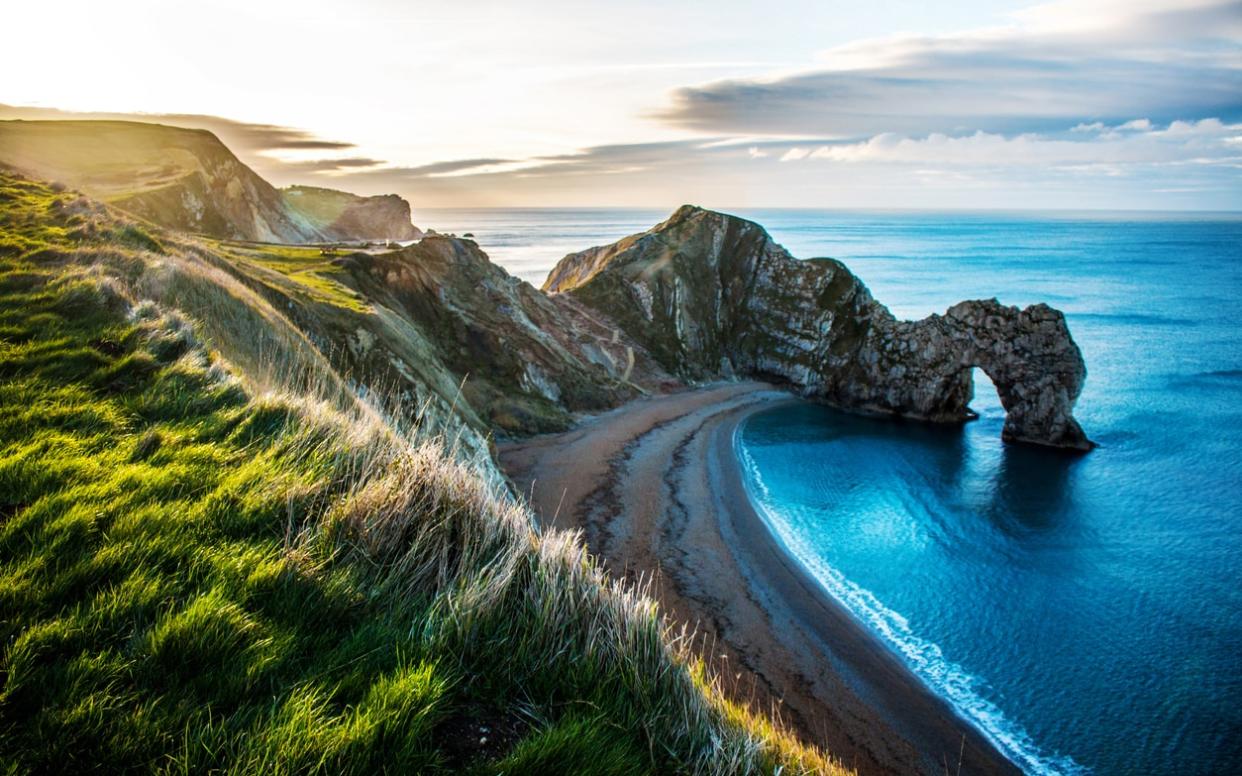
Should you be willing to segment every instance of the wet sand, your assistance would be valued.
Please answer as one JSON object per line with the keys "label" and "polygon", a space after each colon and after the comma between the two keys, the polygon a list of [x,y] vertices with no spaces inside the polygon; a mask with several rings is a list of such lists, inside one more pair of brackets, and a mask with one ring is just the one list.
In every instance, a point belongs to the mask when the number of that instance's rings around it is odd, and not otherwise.
{"label": "wet sand", "polygon": [[500,445],[500,465],[533,506],[544,527],[580,528],[592,552],[616,576],[653,579],[653,592],[670,621],[698,629],[704,650],[735,698],[776,714],[807,741],[820,744],[863,774],[958,773],[967,774],[1015,773],[1019,770],[919,680],[891,652],[787,555],[755,512],[746,493],[732,443],[737,425],[752,413],[793,399],[763,383],[724,383],[683,392],[645,398],[588,419],[571,431]]}

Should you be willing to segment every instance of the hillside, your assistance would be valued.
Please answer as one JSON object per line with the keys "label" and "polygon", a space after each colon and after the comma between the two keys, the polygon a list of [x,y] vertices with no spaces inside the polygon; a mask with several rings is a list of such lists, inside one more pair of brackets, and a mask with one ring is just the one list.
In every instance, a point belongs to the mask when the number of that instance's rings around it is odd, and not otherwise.
{"label": "hillside", "polygon": [[0,164],[33,177],[68,185],[135,216],[165,228],[222,238],[266,242],[299,243],[322,241],[407,240],[420,235],[410,222],[409,204],[397,197],[362,197],[326,189],[308,189],[305,196],[290,196],[290,191],[280,192],[243,163],[209,131],[136,122],[114,121],[17,121],[0,121]]}
{"label": "hillside", "polygon": [[[650,600],[602,575],[574,535],[532,531],[532,518],[495,475],[478,409],[448,392],[472,347],[529,347],[547,381],[532,379],[531,400],[565,414],[576,403],[613,399],[580,392],[582,343],[552,341],[536,332],[539,315],[559,315],[532,289],[509,282],[467,243],[443,238],[416,252],[329,262],[306,249],[237,246],[145,227],[86,197],[7,174],[0,177],[0,618],[0,757],[9,772],[156,770],[285,773],[462,772],[496,773],[839,772],[840,768],[723,697],[687,640],[670,633]],[[469,286],[491,300],[436,301],[425,285],[462,266],[475,273]],[[505,316],[531,328],[489,345],[478,329]],[[392,278],[390,296],[371,298],[372,286]],[[390,351],[400,333],[418,352]],[[514,377],[498,360],[493,385]],[[478,306],[470,315],[455,315],[459,304]],[[567,405],[548,397],[557,384]]]}

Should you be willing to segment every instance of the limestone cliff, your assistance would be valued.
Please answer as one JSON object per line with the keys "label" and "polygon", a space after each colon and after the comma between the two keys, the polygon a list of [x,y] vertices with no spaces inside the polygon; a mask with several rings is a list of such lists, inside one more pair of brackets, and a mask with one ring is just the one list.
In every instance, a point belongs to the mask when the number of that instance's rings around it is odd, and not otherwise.
{"label": "limestone cliff", "polygon": [[829,259],[796,260],[757,224],[739,218],[687,206],[648,232],[565,257],[549,275],[544,290],[568,296],[614,321],[668,370],[692,381],[724,376],[754,376],[792,384],[803,394],[847,409],[887,413],[936,421],[960,421],[971,417],[972,367],[981,367],[995,384],[1007,413],[1004,439],[1085,450],[1092,446],[1071,413],[1087,371],[1060,312],[1041,304],[1020,311],[991,300],[959,303],[946,313],[915,322],[898,321],[841,262]]}
{"label": "limestone cliff", "polygon": [[405,241],[419,239],[424,233],[411,223],[411,211],[409,202],[394,194],[365,197],[333,189],[305,186],[294,186],[280,190],[285,203],[314,227],[328,240],[347,241],[361,240],[378,241]]}

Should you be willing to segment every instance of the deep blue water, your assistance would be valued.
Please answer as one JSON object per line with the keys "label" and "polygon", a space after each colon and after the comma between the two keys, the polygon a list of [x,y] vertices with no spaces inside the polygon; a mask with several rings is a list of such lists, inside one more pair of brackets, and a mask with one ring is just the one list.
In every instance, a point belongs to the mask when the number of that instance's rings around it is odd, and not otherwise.
{"label": "deep blue water", "polygon": [[[1081,458],[999,443],[1003,412],[987,379],[976,371],[977,421],[957,429],[854,417],[805,404],[754,415],[739,431],[738,444],[753,499],[785,546],[934,688],[1031,772],[1242,774],[1242,275],[1242,219],[1220,217],[890,214],[745,210],[797,256],[831,256],[844,260],[897,315],[920,318],[962,299],[994,296],[1011,305],[1045,301],[1064,310],[1090,370],[1076,415],[1100,448]],[[537,285],[561,254],[642,230],[668,214],[631,211],[446,211],[432,214],[431,225],[445,231],[472,231],[493,258]]]}

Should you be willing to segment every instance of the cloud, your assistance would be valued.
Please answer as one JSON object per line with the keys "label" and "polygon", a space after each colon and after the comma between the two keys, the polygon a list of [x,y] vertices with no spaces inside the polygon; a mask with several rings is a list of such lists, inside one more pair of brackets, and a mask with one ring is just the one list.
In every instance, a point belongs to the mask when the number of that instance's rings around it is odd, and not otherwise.
{"label": "cloud", "polygon": [[315,174],[329,174],[378,167],[384,164],[384,161],[365,157],[347,157],[343,158],[329,158],[295,161],[280,161],[281,168],[289,173],[299,172]]}
{"label": "cloud", "polygon": [[881,134],[864,141],[826,143],[812,150],[794,148],[785,158],[829,161],[852,164],[873,163],[951,166],[960,168],[983,167],[1019,168],[1052,165],[1082,168],[1086,166],[1110,170],[1115,174],[1127,167],[1147,165],[1198,164],[1238,165],[1242,160],[1242,154],[1235,146],[1235,140],[1242,132],[1242,124],[1226,124],[1217,119],[1172,122],[1163,128],[1154,127],[1149,120],[1140,119],[1113,126],[1099,124],[1074,126],[1071,137],[1032,133],[1010,136],[979,131],[966,136],[950,136],[936,132],[918,139],[891,133]]}
{"label": "cloud", "polygon": [[674,91],[671,105],[654,116],[669,125],[701,132],[779,136],[812,134],[825,137],[862,138],[891,132],[905,135],[1044,132],[1095,122],[1116,126],[1139,115],[1157,123],[1216,116],[1229,121],[1242,119],[1242,0],[1146,3],[1130,7],[1099,1],[1042,5],[1020,15],[1013,26],[934,37],[898,37],[854,43],[823,53],[823,67],[764,79],[731,79]]}
{"label": "cloud", "polygon": [[700,139],[692,140],[594,146],[562,154],[534,156],[523,159],[486,158],[451,160],[412,167],[383,167],[359,173],[373,183],[385,180],[395,187],[412,183],[427,184],[430,180],[463,179],[462,183],[483,187],[498,178],[535,178],[553,176],[602,175],[674,166],[680,161],[693,162],[707,156],[729,155],[733,156],[752,155],[749,150],[733,144],[721,144],[718,139]]}
{"label": "cloud", "polygon": [[113,112],[78,112],[34,106],[16,106],[0,104],[0,119],[55,120],[98,120],[131,121],[162,124],[185,128],[206,129],[214,133],[233,151],[240,154],[316,150],[343,150],[355,147],[353,143],[326,139],[306,130],[269,124],[244,122],[212,115],[191,114]]}
{"label": "cloud", "polygon": [[606,191],[609,205],[672,207],[686,200],[713,207],[762,206],[807,206],[892,207],[895,201],[909,207],[1178,208],[1213,210],[1242,206],[1238,172],[1242,167],[1242,124],[1210,119],[1157,123],[1141,118],[1048,133],[1007,134],[980,132],[954,136],[937,132],[916,138],[889,132],[865,139],[844,141],[830,138],[754,139],[741,144],[718,139],[607,145],[500,165],[480,163],[466,168],[465,174],[410,177],[409,172],[382,168],[363,172],[367,187],[381,185],[406,194],[414,201],[476,206],[518,202],[550,206],[599,201],[599,191]]}
{"label": "cloud", "polygon": [[493,158],[476,158],[472,159],[449,160],[422,165],[405,167],[399,166],[386,167],[372,171],[368,174],[395,179],[407,180],[465,173],[511,163],[512,160]]}

